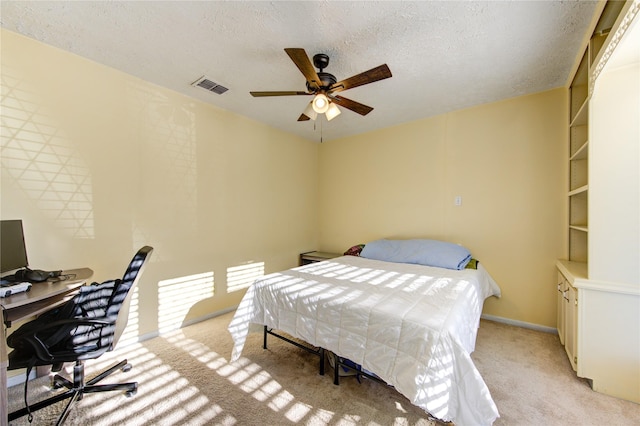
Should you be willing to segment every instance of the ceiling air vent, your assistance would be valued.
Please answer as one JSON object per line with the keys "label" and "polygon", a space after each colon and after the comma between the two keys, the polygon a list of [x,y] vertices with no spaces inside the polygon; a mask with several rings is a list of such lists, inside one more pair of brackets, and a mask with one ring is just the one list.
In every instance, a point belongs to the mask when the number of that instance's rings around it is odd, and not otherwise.
{"label": "ceiling air vent", "polygon": [[214,93],[221,94],[227,91],[229,89],[225,87],[208,79],[204,76],[192,83],[192,86],[199,87]]}

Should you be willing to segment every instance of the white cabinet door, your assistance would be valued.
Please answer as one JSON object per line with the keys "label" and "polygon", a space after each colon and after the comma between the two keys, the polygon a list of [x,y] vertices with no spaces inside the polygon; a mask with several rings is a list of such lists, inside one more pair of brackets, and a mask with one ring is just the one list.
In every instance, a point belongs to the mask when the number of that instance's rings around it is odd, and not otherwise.
{"label": "white cabinet door", "polygon": [[565,318],[566,312],[566,308],[565,295],[567,291],[568,283],[564,276],[558,271],[557,298],[557,329],[559,337],[561,344],[565,345],[565,338],[566,334],[565,327],[566,322]]}
{"label": "white cabinet door", "polygon": [[578,364],[577,351],[578,321],[577,314],[578,292],[574,287],[567,283],[567,290],[565,300],[565,349],[571,364],[574,371],[577,371],[577,362]]}

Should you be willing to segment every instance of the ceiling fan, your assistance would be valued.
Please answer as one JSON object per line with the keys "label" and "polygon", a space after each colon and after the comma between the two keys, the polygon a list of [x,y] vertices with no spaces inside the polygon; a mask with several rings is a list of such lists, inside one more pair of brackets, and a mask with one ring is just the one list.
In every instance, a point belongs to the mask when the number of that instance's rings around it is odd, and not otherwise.
{"label": "ceiling fan", "polygon": [[[392,77],[389,67],[384,64],[346,79],[339,81],[331,74],[323,71],[329,64],[329,56],[321,53],[313,56],[313,66],[304,49],[300,48],[285,48],[284,50],[302,73],[306,79],[307,91],[253,91],[249,93],[255,97],[282,96],[314,95],[313,99],[298,119],[298,121],[316,120],[317,114],[325,113],[328,121],[334,118],[341,113],[336,104],[365,116],[374,108],[335,94],[342,91]],[[314,70],[314,65],[319,71]]]}

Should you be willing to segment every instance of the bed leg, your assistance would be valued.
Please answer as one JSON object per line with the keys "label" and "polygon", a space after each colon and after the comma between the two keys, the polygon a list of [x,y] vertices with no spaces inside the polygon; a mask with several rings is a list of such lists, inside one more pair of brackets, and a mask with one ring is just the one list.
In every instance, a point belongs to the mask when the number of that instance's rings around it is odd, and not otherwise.
{"label": "bed leg", "polygon": [[268,326],[264,325],[264,329],[263,334],[264,332],[263,339],[263,349],[267,349],[267,327]]}
{"label": "bed leg", "polygon": [[335,353],[333,354],[334,358],[334,385],[339,385],[339,357]]}
{"label": "bed leg", "polygon": [[325,350],[322,348],[320,348],[319,351],[320,360],[319,369],[319,374],[324,376],[325,372]]}

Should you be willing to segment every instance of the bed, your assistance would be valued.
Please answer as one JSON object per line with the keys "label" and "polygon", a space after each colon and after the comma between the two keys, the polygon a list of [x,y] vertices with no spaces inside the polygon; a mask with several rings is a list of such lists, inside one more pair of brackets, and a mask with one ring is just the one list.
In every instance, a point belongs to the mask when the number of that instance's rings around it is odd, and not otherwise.
{"label": "bed", "polygon": [[[355,363],[392,386],[411,401],[434,417],[461,425],[490,425],[500,415],[488,389],[470,356],[474,349],[483,303],[486,298],[500,295],[500,289],[481,263],[477,263],[475,269],[468,267],[471,257],[462,253],[468,260],[444,265],[439,261],[416,259],[416,247],[412,246],[404,253],[381,239],[383,250],[367,250],[366,244],[361,256],[344,256],[267,275],[250,286],[242,300],[228,328],[234,341],[232,361],[240,358],[251,324],[258,324],[284,332],[315,347],[330,351]],[[426,266],[426,262],[440,266]]]}

